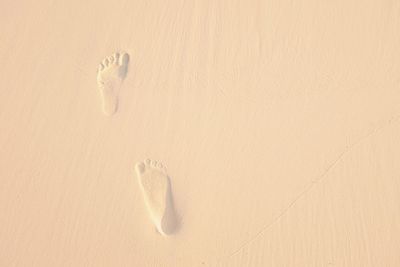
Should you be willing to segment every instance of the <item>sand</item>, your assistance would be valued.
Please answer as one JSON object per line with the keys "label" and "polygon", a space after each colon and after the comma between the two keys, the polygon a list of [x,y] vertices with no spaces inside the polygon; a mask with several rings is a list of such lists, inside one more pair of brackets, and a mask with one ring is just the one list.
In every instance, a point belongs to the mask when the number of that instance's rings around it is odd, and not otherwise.
{"label": "sand", "polygon": [[[45,1],[6,1],[0,2],[0,69],[2,85],[0,93],[0,266],[241,266],[400,266],[400,182],[400,2],[392,0],[306,1]],[[173,234],[165,236],[156,231],[146,206],[134,164],[147,158],[155,159],[168,168],[175,212],[179,226]],[[98,80],[98,65],[115,53],[130,55],[126,72],[111,92],[116,104],[105,112]]]}

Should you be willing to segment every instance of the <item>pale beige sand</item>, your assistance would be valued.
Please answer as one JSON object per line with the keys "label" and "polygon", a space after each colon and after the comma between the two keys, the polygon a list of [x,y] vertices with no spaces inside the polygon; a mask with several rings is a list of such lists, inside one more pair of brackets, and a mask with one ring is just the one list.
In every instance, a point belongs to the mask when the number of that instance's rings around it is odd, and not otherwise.
{"label": "pale beige sand", "polygon": [[[400,266],[400,208],[400,2],[396,0],[289,1],[285,0],[247,1],[75,1],[7,1],[0,1],[0,78],[0,266],[241,266],[349,266]],[[176,212],[180,221],[179,230],[166,238],[154,231],[133,166],[146,157],[159,160],[168,167]],[[97,68],[104,58],[122,51],[130,55],[128,71],[118,95],[118,111],[112,116],[104,116],[96,80]]]}

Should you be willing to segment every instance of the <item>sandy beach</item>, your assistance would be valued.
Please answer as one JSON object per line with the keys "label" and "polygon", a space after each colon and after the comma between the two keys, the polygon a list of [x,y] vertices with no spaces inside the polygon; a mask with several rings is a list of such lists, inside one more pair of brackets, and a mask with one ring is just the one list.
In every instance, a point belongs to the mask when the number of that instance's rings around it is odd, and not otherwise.
{"label": "sandy beach", "polygon": [[397,267],[400,263],[400,2],[393,0],[280,1],[276,0],[251,1],[119,1],[6,1],[0,1],[0,77],[2,82],[0,95],[0,266],[46,266],[229,267],[302,266]]}

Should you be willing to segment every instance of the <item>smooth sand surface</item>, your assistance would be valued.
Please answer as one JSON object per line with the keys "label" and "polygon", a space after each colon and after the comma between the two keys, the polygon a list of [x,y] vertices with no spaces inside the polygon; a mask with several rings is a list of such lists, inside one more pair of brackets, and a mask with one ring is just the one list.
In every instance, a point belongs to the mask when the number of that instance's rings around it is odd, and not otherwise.
{"label": "smooth sand surface", "polygon": [[[400,266],[400,75],[400,2],[395,0],[297,1],[276,0],[264,1],[6,1],[0,1],[0,128],[0,266],[225,266],[229,267],[300,266]],[[156,159],[166,165],[171,179],[174,204],[180,224],[175,234],[165,237],[154,231],[133,166],[146,158]],[[129,54],[129,66],[117,99],[118,105],[113,116],[104,116],[97,80],[98,64],[116,52]]]}

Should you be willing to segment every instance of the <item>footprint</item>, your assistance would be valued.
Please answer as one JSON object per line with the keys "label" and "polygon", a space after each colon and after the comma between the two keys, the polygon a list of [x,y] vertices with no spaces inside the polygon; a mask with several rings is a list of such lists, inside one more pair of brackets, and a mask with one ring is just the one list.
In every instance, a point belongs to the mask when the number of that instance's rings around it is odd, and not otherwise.
{"label": "footprint", "polygon": [[177,219],[173,204],[170,180],[162,164],[148,159],[143,162],[136,164],[135,168],[139,182],[150,216],[158,231],[163,235],[170,235],[177,229]]}
{"label": "footprint", "polygon": [[118,105],[118,98],[119,90],[125,77],[127,73],[129,60],[129,56],[126,52],[121,55],[118,53],[116,53],[111,56],[105,59],[100,63],[97,74],[97,81],[102,101],[103,111],[106,115],[111,115],[115,113],[117,109]]}

